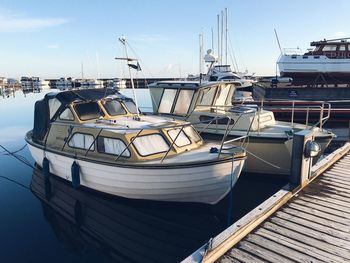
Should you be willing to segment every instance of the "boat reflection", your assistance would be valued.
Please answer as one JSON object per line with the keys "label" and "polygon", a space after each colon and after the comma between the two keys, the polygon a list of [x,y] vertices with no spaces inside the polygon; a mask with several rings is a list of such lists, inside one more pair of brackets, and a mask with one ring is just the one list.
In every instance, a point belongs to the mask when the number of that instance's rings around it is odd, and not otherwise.
{"label": "boat reflection", "polygon": [[210,207],[179,204],[160,203],[130,200],[125,199],[94,192],[85,188],[75,189],[68,183],[55,176],[46,179],[39,168],[34,169],[30,188],[34,195],[41,201],[45,218],[53,229],[58,239],[62,241],[78,254],[85,254],[92,251],[109,260],[120,262],[177,262],[184,258],[221,230],[223,223],[210,211]]}

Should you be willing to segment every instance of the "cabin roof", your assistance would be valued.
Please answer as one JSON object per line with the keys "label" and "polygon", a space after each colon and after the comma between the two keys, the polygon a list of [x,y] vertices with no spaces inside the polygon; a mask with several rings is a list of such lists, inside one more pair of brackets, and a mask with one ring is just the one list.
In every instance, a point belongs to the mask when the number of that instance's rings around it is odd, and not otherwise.
{"label": "cabin roof", "polygon": [[129,99],[117,91],[109,89],[84,89],[82,90],[74,90],[59,92],[51,92],[45,95],[45,98],[48,99],[56,98],[57,99],[63,104],[68,104],[74,101],[78,100],[87,101],[98,100],[106,97],[111,95],[120,99]]}
{"label": "cabin roof", "polygon": [[150,88],[169,88],[188,89],[194,89],[196,90],[202,88],[213,86],[224,83],[226,84],[233,83],[231,84],[236,84],[235,80],[231,82],[229,81],[222,82],[220,81],[216,82],[214,81],[208,82],[204,82],[200,83],[199,81],[158,81],[160,82],[156,82],[149,85]]}
{"label": "cabin roof", "polygon": [[350,38],[341,38],[339,39],[334,39],[326,40],[326,39],[318,41],[314,41],[310,43],[310,46],[317,46],[327,44],[340,45],[345,43],[350,43],[350,42],[348,42],[348,39]]}

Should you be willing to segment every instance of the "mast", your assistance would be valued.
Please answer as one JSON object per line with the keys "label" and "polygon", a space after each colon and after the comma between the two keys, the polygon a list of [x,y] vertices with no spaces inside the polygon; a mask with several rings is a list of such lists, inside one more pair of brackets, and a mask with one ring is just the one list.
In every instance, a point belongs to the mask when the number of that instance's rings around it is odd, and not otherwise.
{"label": "mast", "polygon": [[218,50],[218,54],[217,52],[218,58],[220,58],[220,26],[219,24],[220,16],[218,13],[217,18],[217,30],[218,48],[217,46]]}
{"label": "mast", "polygon": [[201,34],[203,33],[199,34],[199,71],[200,77],[201,79],[202,70],[203,66],[201,65],[203,64],[202,61],[203,57],[202,59],[203,55],[203,34]]}
{"label": "mast", "polygon": [[275,34],[276,38],[280,51],[281,55],[283,55],[282,49],[280,43],[276,29],[274,29]]}
{"label": "mast", "polygon": [[227,8],[225,8],[225,63],[227,66],[227,58],[228,54],[227,49],[227,37],[228,33],[227,22]]}
{"label": "mast", "polygon": [[[139,121],[140,119],[139,110],[137,98],[135,91],[134,83],[131,72],[130,66],[128,65],[128,69],[131,83],[133,93],[133,97],[137,108],[137,117]],[[126,57],[125,59],[127,62],[127,65],[128,63],[128,62],[134,60],[129,58],[128,55],[126,44],[126,38],[125,36],[121,36],[119,39],[119,41],[123,44]],[[115,59],[119,59],[121,58],[117,58]]]}
{"label": "mast", "polygon": [[221,50],[220,55],[220,63],[222,66],[223,62],[223,14],[224,14],[222,10],[221,13],[221,43],[220,52]]}

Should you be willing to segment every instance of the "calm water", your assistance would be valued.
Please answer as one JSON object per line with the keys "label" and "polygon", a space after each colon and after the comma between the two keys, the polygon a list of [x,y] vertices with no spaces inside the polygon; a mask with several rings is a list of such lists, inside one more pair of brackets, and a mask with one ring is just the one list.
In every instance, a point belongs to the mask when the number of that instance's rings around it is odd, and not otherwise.
{"label": "calm water", "polygon": [[[215,206],[172,204],[128,200],[85,190],[75,190],[65,182],[51,176],[49,184],[45,184],[40,170],[34,169],[7,155],[0,148],[0,262],[130,262],[178,262],[228,226],[229,201],[232,200],[232,218],[230,222],[235,221],[282,187],[286,182],[270,178],[249,177],[241,176],[232,193],[232,199],[228,197]],[[43,97],[43,93],[29,94],[25,95],[18,91],[14,97],[0,98],[0,144],[14,152],[25,145],[24,134],[32,128],[34,102]],[[147,91],[138,90],[140,107],[151,107],[151,102]],[[34,162],[26,146],[19,154],[27,159],[34,166]],[[125,95],[131,95],[130,90],[125,90]]]}

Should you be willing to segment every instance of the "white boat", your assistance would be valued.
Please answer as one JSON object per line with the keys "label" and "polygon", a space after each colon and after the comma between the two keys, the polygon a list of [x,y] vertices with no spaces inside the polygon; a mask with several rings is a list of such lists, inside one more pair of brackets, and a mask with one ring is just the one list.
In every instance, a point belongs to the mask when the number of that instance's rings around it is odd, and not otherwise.
{"label": "white boat", "polygon": [[323,84],[330,83],[339,84],[343,83],[348,84],[350,80],[350,42],[347,42],[348,38],[341,38],[343,39],[324,40],[312,42],[310,45],[314,47],[314,48],[303,54],[299,54],[295,52],[285,52],[281,54],[277,62],[281,77],[293,78],[293,84],[303,85],[301,84],[317,84],[321,83]]}
{"label": "white boat", "polygon": [[[320,144],[323,152],[334,136],[334,134],[319,127],[285,122],[276,121],[273,112],[264,110],[254,105],[250,107],[244,106],[232,106],[232,97],[236,89],[235,82],[210,82],[165,81],[154,83],[149,86],[152,99],[153,109],[155,113],[180,119],[190,121],[205,139],[212,139],[217,140],[224,135],[233,138],[242,138],[242,136],[247,136],[247,138],[243,138],[242,142],[247,151],[248,158],[244,167],[244,171],[252,173],[275,174],[290,175],[292,138],[294,133],[304,129],[312,129],[316,132],[316,136],[315,140]],[[234,142],[239,145],[239,141]],[[216,119],[221,116],[220,120]]]}
{"label": "white boat", "polygon": [[216,204],[231,190],[240,175],[245,159],[245,151],[228,143],[205,143],[189,123],[161,117],[144,115],[140,114],[132,99],[127,98],[117,92],[106,89],[89,89],[46,94],[44,99],[36,103],[34,129],[26,134],[26,139],[30,151],[37,164],[45,170],[48,162],[50,172],[73,183],[107,193],[133,199],[142,199],[162,201],[193,202]]}

